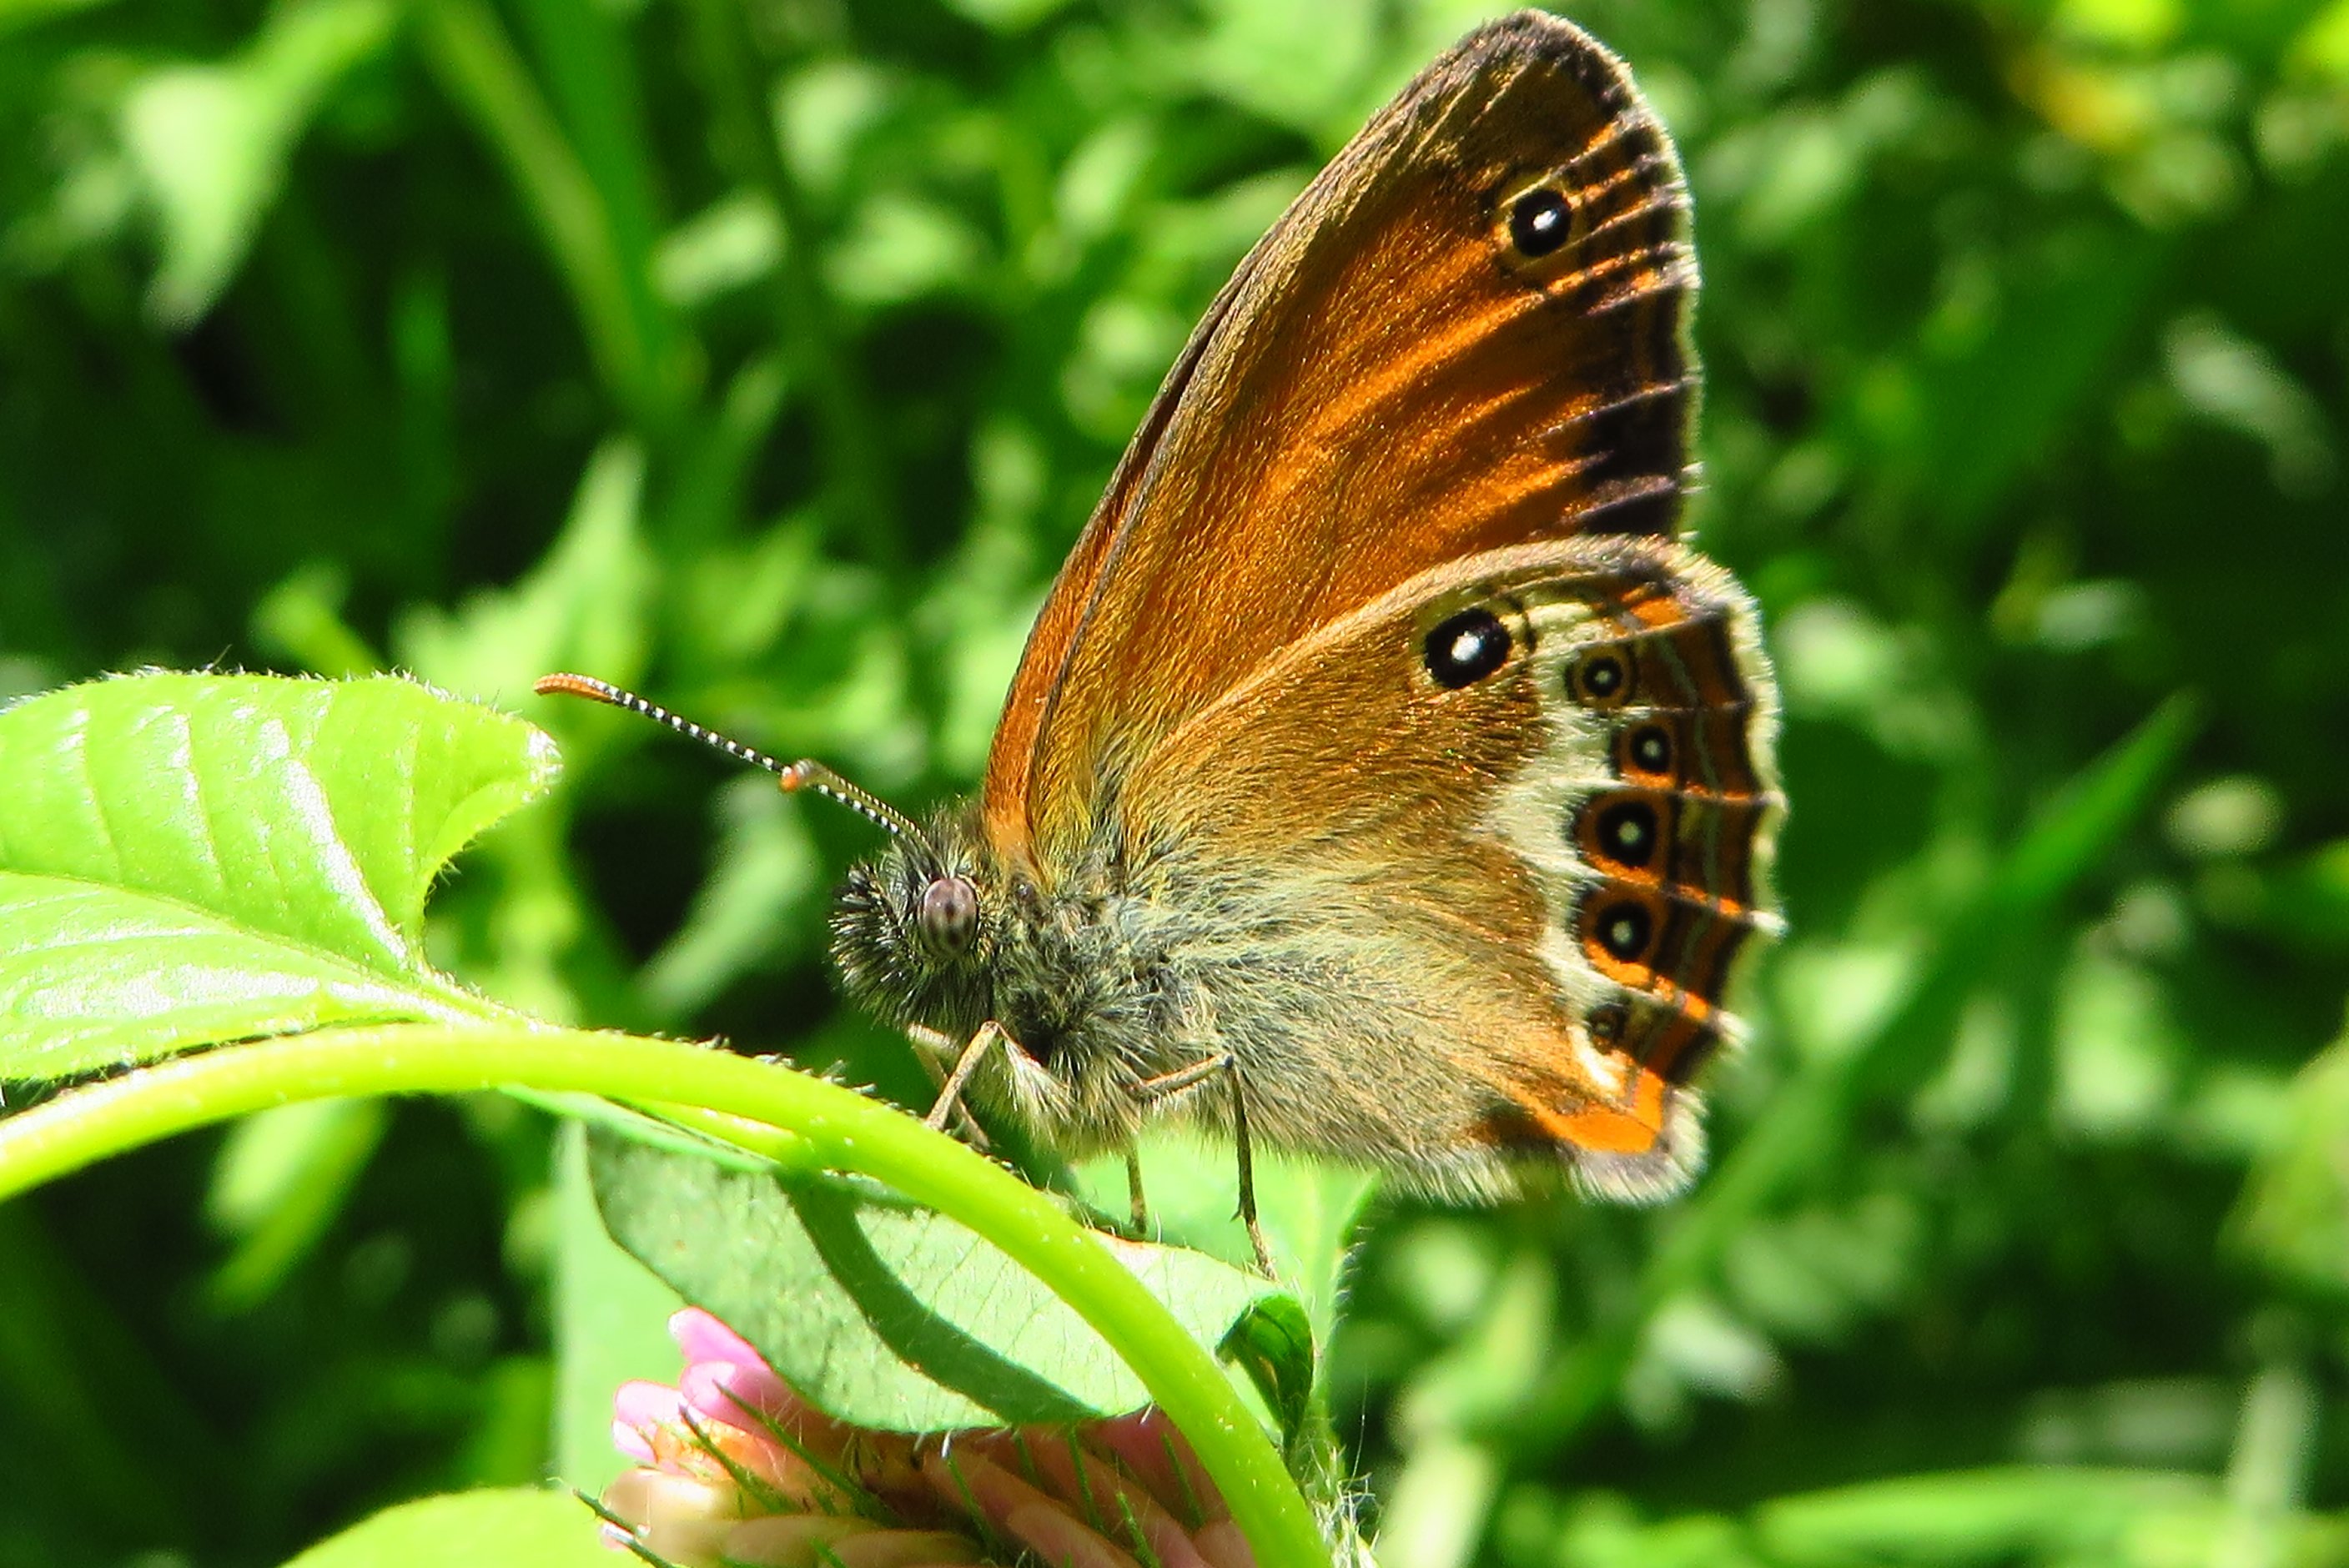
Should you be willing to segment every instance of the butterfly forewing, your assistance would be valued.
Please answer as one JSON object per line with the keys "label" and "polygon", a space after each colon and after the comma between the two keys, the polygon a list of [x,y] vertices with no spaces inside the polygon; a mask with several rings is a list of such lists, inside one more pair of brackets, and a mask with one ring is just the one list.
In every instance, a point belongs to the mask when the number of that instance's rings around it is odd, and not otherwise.
{"label": "butterfly forewing", "polygon": [[1040,620],[988,768],[986,820],[999,849],[1045,872],[1089,841],[1126,773],[1182,723],[1283,648],[1438,563],[1525,541],[1596,531],[1670,535],[1677,527],[1694,387],[1684,325],[1694,277],[1681,172],[1668,139],[1612,56],[1568,24],[1530,13],[1482,30],[1433,66],[1321,174],[1243,264],[1187,349]]}

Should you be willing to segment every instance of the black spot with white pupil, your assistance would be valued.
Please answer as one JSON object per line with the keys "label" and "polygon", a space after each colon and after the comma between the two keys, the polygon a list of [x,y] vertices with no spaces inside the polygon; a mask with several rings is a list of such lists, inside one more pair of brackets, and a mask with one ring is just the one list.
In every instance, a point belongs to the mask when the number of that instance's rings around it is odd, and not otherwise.
{"label": "black spot with white pupil", "polygon": [[1647,727],[1637,730],[1630,738],[1630,751],[1633,763],[1643,771],[1660,773],[1667,771],[1671,764],[1671,749],[1670,738],[1660,727]]}
{"label": "black spot with white pupil", "polygon": [[1545,257],[1560,248],[1571,236],[1572,211],[1568,202],[1556,191],[1538,187],[1517,197],[1511,205],[1507,222],[1511,242],[1520,253],[1532,258]]}
{"label": "black spot with white pupil", "polygon": [[1585,661],[1579,668],[1578,676],[1584,695],[1594,700],[1609,700],[1622,693],[1626,680],[1626,672],[1621,660],[1613,654],[1596,655]]}
{"label": "black spot with white pupil", "polygon": [[1425,664],[1431,677],[1446,689],[1459,689],[1495,671],[1506,662],[1511,648],[1510,634],[1498,619],[1488,611],[1471,608],[1446,620],[1427,634],[1424,646]]}
{"label": "black spot with white pupil", "polygon": [[1645,867],[1654,856],[1658,837],[1658,824],[1654,809],[1645,801],[1630,801],[1609,807],[1600,814],[1598,824],[1598,840],[1608,854],[1619,862],[1631,867]]}
{"label": "black spot with white pupil", "polygon": [[1647,908],[1636,903],[1618,903],[1600,912],[1598,925],[1599,941],[1607,953],[1619,961],[1630,962],[1638,958],[1647,946],[1652,928],[1652,923]]}

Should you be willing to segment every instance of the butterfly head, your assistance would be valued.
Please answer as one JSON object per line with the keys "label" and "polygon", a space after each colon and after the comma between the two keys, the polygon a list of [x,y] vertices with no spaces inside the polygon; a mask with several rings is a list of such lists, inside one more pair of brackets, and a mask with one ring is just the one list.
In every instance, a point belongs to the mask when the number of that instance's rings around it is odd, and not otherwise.
{"label": "butterfly head", "polygon": [[678,716],[631,692],[593,677],[558,673],[534,684],[540,694],[576,696],[635,712],[775,774],[784,791],[816,793],[847,807],[888,831],[892,841],[880,857],[855,869],[842,890],[833,918],[833,951],[851,990],[900,1022],[920,1021],[942,1027],[975,1027],[984,1008],[980,953],[987,932],[976,835],[967,821],[948,815],[925,827],[822,765],[809,760],[786,763]]}
{"label": "butterfly head", "polygon": [[833,954],[849,992],[896,1023],[918,1022],[948,1031],[974,1029],[986,1015],[988,961],[994,923],[988,891],[991,880],[980,868],[975,836],[965,818],[951,815],[935,820],[924,830],[897,836],[876,857],[852,869],[836,897],[832,922]]}

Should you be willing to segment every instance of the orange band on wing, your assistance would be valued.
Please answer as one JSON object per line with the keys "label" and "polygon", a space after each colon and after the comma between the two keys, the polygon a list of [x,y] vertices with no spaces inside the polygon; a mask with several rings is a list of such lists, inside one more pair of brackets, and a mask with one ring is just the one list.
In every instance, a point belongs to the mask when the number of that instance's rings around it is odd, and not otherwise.
{"label": "orange band on wing", "polygon": [[1643,1068],[1637,1071],[1628,1099],[1622,1104],[1597,1103],[1558,1119],[1559,1140],[1585,1150],[1607,1153],[1640,1154],[1652,1150],[1663,1134],[1669,1085],[1661,1075]]}
{"label": "orange band on wing", "polygon": [[1469,1140],[1495,1150],[1521,1154],[1573,1150],[1632,1157],[1653,1151],[1663,1137],[1671,1085],[1661,1073],[1636,1067],[1629,1092],[1621,1101],[1597,1100],[1563,1114],[1544,1102],[1544,1086],[1524,1085],[1509,1090],[1509,1103],[1484,1117],[1467,1134]]}

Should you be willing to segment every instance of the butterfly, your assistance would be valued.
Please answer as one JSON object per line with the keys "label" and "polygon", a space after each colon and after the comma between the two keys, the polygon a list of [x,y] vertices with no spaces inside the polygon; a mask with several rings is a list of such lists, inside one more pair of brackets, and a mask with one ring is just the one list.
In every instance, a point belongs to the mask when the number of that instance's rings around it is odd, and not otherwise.
{"label": "butterfly", "polygon": [[1142,1215],[1136,1136],[1161,1117],[1233,1135],[1243,1214],[1257,1243],[1251,1142],[1380,1167],[1404,1188],[1458,1201],[1492,1201],[1567,1179],[1595,1197],[1645,1202],[1685,1186],[1702,1157],[1697,1069],[1740,1029],[1723,999],[1740,954],[1777,926],[1766,878],[1778,814],[1775,692],[1750,597],[1680,538],[1699,377],[1688,332],[1696,279],[1686,191],[1673,145],[1616,57],[1568,23],[1531,11],[1483,27],[1432,64],[1318,176],[1238,266],[1179,356],[1044,603],[1010,689],[977,800],[916,823],[812,761],[783,765],[585,676],[540,684],[636,708],[864,811],[892,838],[839,892],[831,944],[848,992],[912,1037],[943,1081],[934,1123],[971,1098],[1071,1158],[1126,1150]]}

